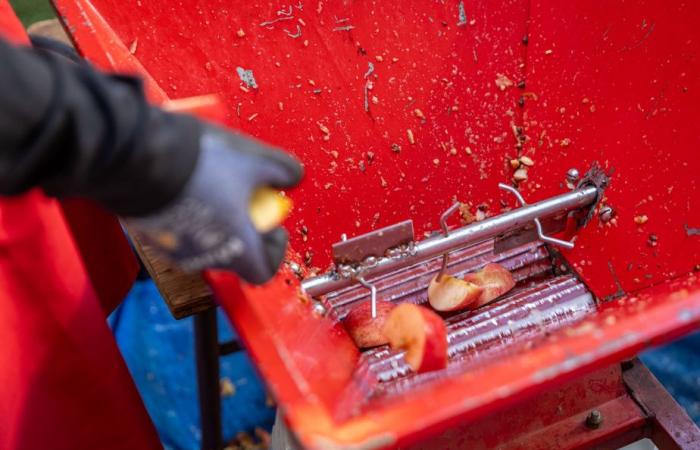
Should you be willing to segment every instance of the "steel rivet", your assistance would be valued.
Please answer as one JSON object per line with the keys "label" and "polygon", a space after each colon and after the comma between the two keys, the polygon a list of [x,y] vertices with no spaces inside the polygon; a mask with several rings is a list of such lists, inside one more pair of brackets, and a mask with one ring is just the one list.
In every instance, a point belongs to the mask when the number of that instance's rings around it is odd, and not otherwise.
{"label": "steel rivet", "polygon": [[567,172],[567,179],[571,184],[575,183],[579,180],[580,176],[579,171],[575,168],[570,168]]}
{"label": "steel rivet", "polygon": [[601,222],[606,223],[610,221],[613,217],[614,215],[614,211],[612,207],[608,206],[604,206],[600,208],[599,213],[599,218]]}
{"label": "steel rivet", "polygon": [[378,261],[376,257],[374,256],[368,256],[364,261],[364,263],[366,267],[375,267]]}
{"label": "steel rivet", "polygon": [[603,417],[601,412],[597,410],[592,410],[589,414],[586,419],[585,423],[588,428],[595,429],[599,428],[603,421]]}
{"label": "steel rivet", "polygon": [[326,312],[326,308],[319,302],[314,302],[313,306],[312,308],[314,313],[320,316],[325,316]]}

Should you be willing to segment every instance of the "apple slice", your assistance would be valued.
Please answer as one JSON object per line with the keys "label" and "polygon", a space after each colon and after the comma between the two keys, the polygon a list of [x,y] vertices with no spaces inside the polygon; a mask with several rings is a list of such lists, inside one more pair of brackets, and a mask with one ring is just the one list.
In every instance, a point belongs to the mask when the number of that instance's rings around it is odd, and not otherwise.
{"label": "apple slice", "polygon": [[427,308],[408,303],[404,303],[393,309],[387,319],[383,330],[392,348],[405,350],[405,360],[410,367],[418,373],[443,369],[447,366],[447,330],[442,318]]}
{"label": "apple slice", "polygon": [[491,302],[512,289],[516,284],[511,273],[501,265],[494,263],[489,263],[479,271],[465,275],[464,280],[472,283],[482,288],[481,294],[476,302],[471,307],[477,308]]}
{"label": "apple slice", "polygon": [[397,306],[390,302],[380,301],[377,302],[377,316],[373,319],[371,316],[371,302],[367,301],[355,307],[348,313],[343,322],[345,328],[359,348],[368,348],[386,344],[388,340],[383,333],[383,327],[390,312]]}
{"label": "apple slice", "polygon": [[428,288],[428,299],[430,304],[435,310],[444,312],[465,309],[478,300],[482,292],[482,288],[470,282],[444,274],[439,282],[437,276],[432,279]]}
{"label": "apple slice", "polygon": [[249,213],[251,221],[258,232],[263,233],[269,232],[278,226],[290,213],[292,206],[291,200],[280,192],[274,189],[267,187],[259,187],[252,193],[249,206]]}

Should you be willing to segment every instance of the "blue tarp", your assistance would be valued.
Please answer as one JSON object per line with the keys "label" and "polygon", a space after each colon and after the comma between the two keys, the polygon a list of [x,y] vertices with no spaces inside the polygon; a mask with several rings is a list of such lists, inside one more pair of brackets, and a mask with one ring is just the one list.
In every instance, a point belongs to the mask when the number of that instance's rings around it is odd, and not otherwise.
{"label": "blue tarp", "polygon": [[684,338],[657,349],[650,350],[641,355],[641,359],[676,400],[686,411],[693,420],[700,426],[700,332],[696,332]]}
{"label": "blue tarp", "polygon": [[[178,321],[173,318],[153,283],[149,280],[137,282],[124,302],[109,318],[115,337],[149,413],[158,431],[165,448],[169,450],[199,450],[200,434],[192,317]],[[275,409],[266,405],[266,392],[244,351],[221,358],[220,373],[222,378],[227,377],[235,388],[235,394],[222,398],[223,429],[226,441],[232,438],[240,431],[250,431],[259,426],[270,431],[274,418]],[[219,334],[221,342],[231,340],[235,336],[223,316],[219,313]]]}
{"label": "blue tarp", "polygon": [[[170,314],[153,283],[149,280],[137,282],[129,295],[110,319],[118,344],[164,445],[169,450],[199,450],[200,431],[193,345],[193,326],[191,318],[176,321]],[[235,387],[235,394],[222,399],[224,437],[229,440],[240,431],[249,431],[258,426],[270,430],[274,417],[274,409],[266,406],[266,392],[244,351],[221,359],[221,376],[229,378]],[[642,359],[695,421],[700,424],[700,332],[662,348],[651,350],[642,355]],[[219,320],[219,333],[222,342],[235,336],[221,314]]]}

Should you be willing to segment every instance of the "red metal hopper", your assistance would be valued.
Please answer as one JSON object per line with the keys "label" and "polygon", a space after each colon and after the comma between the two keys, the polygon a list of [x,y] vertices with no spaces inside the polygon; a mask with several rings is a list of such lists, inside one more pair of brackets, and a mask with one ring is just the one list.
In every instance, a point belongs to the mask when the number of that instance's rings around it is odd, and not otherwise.
{"label": "red metal hopper", "polygon": [[[224,124],[290,150],[304,162],[307,175],[301,186],[290,193],[296,207],[287,225],[292,237],[290,261],[273,281],[262,287],[246,286],[231,274],[214,272],[207,277],[303,447],[323,449],[364,449],[415,445],[433,448],[547,448],[621,444],[644,434],[645,402],[629,393],[631,367],[617,365],[645,348],[682,335],[700,324],[700,192],[697,173],[700,138],[695,121],[700,115],[700,3],[675,1],[603,2],[538,0],[407,2],[300,1],[296,3],[78,0],[53,0],[79,50],[99,67],[141,73],[155,102],[216,93],[225,107]],[[413,375],[400,354],[383,347],[360,353],[339,322],[350,307],[371,297],[357,277],[374,286],[380,300],[425,303],[427,285],[449,250],[448,272],[461,275],[496,260],[513,272],[519,284],[505,298],[481,309],[448,317],[450,361],[447,370]],[[478,221],[464,226],[452,217],[446,238],[439,218],[456,201],[463,202]],[[413,236],[391,243],[371,232],[407,219],[413,220]],[[361,236],[358,247],[332,266],[332,246],[344,236]],[[583,420],[594,405],[611,418],[595,429],[585,429]],[[572,251],[538,238],[534,220],[541,220],[544,235],[575,241]],[[516,185],[529,206],[523,206],[498,184]],[[517,439],[545,428],[550,434],[532,435],[528,447]],[[598,162],[601,168],[590,180],[583,177]]]}

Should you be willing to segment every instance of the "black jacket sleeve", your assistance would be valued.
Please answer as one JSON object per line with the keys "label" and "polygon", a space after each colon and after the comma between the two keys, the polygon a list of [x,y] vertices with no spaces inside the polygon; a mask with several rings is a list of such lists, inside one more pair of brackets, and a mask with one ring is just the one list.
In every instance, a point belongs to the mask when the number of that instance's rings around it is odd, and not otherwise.
{"label": "black jacket sleeve", "polygon": [[42,187],[47,194],[58,197],[75,196],[92,198],[119,215],[138,216],[155,210],[172,200],[183,188],[194,168],[199,150],[200,123],[191,117],[167,113],[151,106],[145,100],[141,82],[135,78],[123,76],[108,76],[97,72],[85,64],[75,64],[62,57],[38,50],[15,47],[0,39],[0,195],[18,194],[37,186]]}

